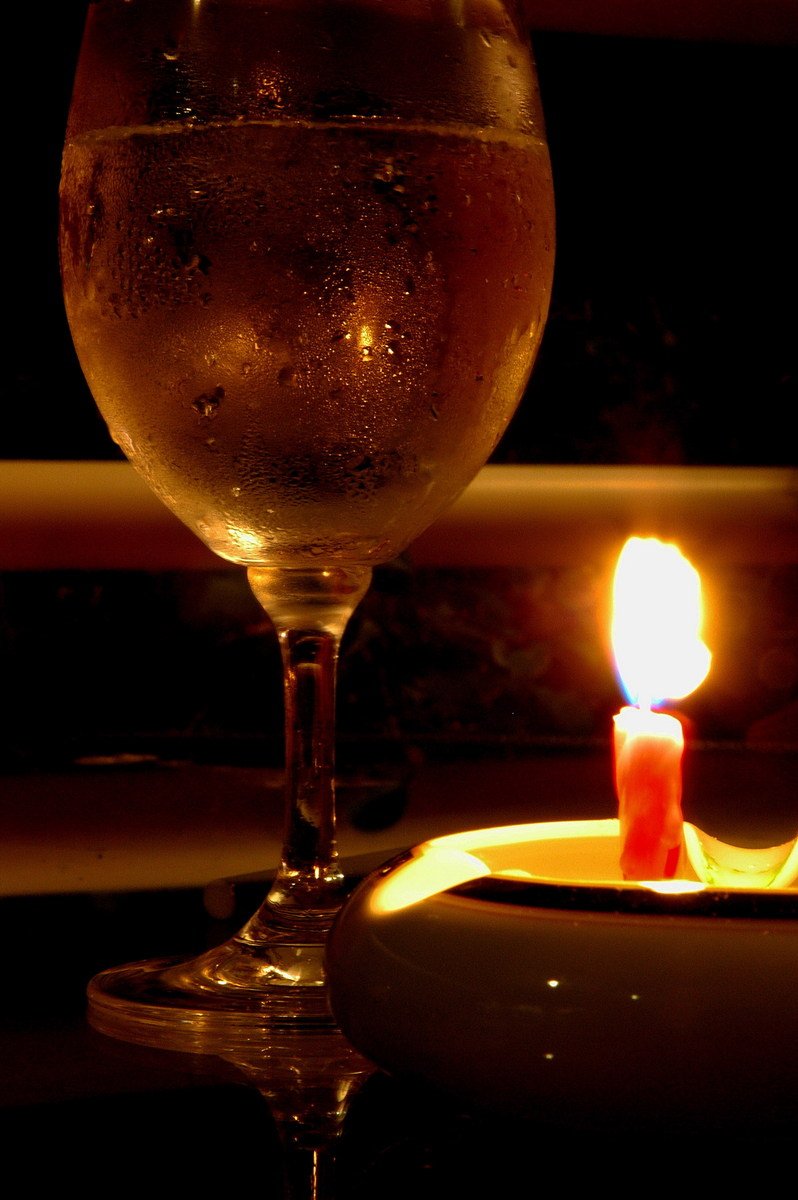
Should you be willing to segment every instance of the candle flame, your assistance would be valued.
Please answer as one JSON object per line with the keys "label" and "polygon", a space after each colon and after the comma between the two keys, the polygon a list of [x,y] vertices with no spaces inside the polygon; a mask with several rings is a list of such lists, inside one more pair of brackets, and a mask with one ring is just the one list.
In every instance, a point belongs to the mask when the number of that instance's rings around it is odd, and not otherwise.
{"label": "candle flame", "polygon": [[647,708],[666,699],[681,699],[696,689],[708,675],[711,653],[700,637],[703,612],[700,578],[697,571],[676,546],[651,538],[632,537],[628,540],[619,557],[614,578],[613,595],[612,643],[618,676],[631,703]]}

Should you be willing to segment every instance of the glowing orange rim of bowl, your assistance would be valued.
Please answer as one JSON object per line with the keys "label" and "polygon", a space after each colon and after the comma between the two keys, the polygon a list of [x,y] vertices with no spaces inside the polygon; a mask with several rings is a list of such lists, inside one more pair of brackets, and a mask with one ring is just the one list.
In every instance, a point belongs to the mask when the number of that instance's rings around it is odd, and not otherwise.
{"label": "glowing orange rim of bowl", "polygon": [[629,882],[618,879],[619,822],[613,819],[522,824],[462,832],[428,840],[385,864],[371,881],[370,912],[376,917],[387,916],[445,892],[464,897],[510,905],[598,912],[691,914],[733,918],[798,918],[798,838],[776,847],[757,849],[728,846],[686,822],[678,878]]}

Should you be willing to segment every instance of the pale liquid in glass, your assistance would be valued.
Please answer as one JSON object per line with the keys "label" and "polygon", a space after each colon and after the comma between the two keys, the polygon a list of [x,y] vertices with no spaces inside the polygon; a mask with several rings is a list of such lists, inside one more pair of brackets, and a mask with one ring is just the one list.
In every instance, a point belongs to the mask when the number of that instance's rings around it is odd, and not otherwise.
{"label": "pale liquid in glass", "polygon": [[63,165],[61,255],[67,313],[84,374],[116,441],[162,499],[220,556],[245,564],[378,563],[394,557],[465,486],[488,457],[512,416],[534,360],[548,309],[554,249],[554,220],[549,160],[545,145],[529,134],[458,125],[279,120],[111,129],[83,134],[67,143]]}

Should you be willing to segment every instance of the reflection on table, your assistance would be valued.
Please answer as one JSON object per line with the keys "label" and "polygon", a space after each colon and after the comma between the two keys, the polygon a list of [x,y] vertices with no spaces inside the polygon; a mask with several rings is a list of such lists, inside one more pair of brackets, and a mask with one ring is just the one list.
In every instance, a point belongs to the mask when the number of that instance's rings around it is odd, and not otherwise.
{"label": "reflection on table", "polygon": [[[221,777],[216,769],[193,767],[178,785],[179,770],[119,766],[59,777],[6,776],[3,781],[3,897],[0,902],[6,968],[0,1046],[0,1100],[7,1139],[7,1168],[24,1164],[32,1178],[54,1170],[62,1184],[72,1182],[99,1194],[109,1177],[143,1180],[155,1194],[174,1185],[206,1195],[220,1186],[276,1197],[286,1195],[287,1173],[295,1169],[306,1183],[317,1170],[320,1197],[507,1194],[520,1172],[531,1190],[542,1171],[579,1186],[617,1181],[624,1143],[599,1130],[551,1125],[544,1111],[528,1122],[468,1107],[417,1080],[392,1078],[338,1044],[266,1042],[245,1060],[149,1049],[102,1036],[85,1023],[85,985],[98,969],[131,959],[194,950],[224,938],[263,890],[265,872],[245,873],[257,856],[263,864],[276,845],[269,830],[253,852],[245,810],[228,809],[226,866],[245,869],[210,886],[218,820],[213,799]],[[382,828],[357,828],[363,792],[343,790],[342,848],[359,871],[368,870],[403,846],[455,829],[541,817],[610,816],[611,788],[602,750],[550,748],[533,754],[430,763],[405,780],[403,802],[383,792],[393,807]],[[793,1131],[724,1134],[707,1114],[706,1126],[674,1143],[661,1126],[635,1136],[639,1151],[664,1162],[696,1151],[712,1155],[713,1181],[729,1176],[745,1158],[786,1149]],[[704,800],[730,802],[739,819],[746,783],[772,787],[787,809],[785,778],[792,760],[709,751],[694,767]],[[110,797],[129,798],[117,815],[139,817],[129,841],[121,824],[111,844]],[[270,782],[255,768],[228,769],[230,794],[240,794],[241,783]],[[195,799],[191,832],[176,833],[181,788]],[[46,780],[50,795],[64,801],[60,818],[54,802],[38,810]],[[31,1157],[27,1147],[34,1141],[48,1152]],[[722,795],[707,796],[714,778]]]}

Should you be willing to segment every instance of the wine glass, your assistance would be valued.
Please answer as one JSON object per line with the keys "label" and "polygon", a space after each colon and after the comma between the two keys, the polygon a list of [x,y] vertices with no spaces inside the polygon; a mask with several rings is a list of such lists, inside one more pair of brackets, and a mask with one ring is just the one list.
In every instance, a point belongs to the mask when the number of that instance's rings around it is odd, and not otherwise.
{"label": "wine glass", "polygon": [[69,115],[61,179],[60,255],[66,310],[80,365],[113,438],[161,500],[217,554],[240,565],[278,633],[284,667],[286,808],[283,859],[262,906],[233,939],[193,959],[132,964],[103,972],[89,984],[90,1011],[107,1032],[174,1041],[176,1028],[205,1050],[242,1041],[262,1022],[323,1026],[331,1021],[325,991],[323,943],[348,887],[335,854],[334,691],[339,640],[376,567],[396,557],[465,487],[493,451],[524,391],[546,321],[553,268],[554,221],[551,173],[531,46],[514,9],[503,0],[97,0],[89,6]]}

